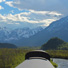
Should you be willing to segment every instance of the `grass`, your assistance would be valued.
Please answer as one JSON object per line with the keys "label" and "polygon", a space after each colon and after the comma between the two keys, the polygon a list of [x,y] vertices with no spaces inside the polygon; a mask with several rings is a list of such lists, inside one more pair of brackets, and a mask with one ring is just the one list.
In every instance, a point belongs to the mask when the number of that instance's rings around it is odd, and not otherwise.
{"label": "grass", "polygon": [[68,50],[48,50],[46,51],[50,54],[51,58],[57,58],[68,59]]}
{"label": "grass", "polygon": [[59,67],[58,66],[55,62],[52,61],[52,58],[50,61],[55,68]]}
{"label": "grass", "polygon": [[[25,54],[30,51],[32,51],[32,48],[31,50],[29,49],[21,49],[23,48],[19,49],[12,49],[2,48],[4,49],[0,49],[0,68],[14,68],[25,60]],[[68,59],[68,50],[47,50],[47,51],[50,55],[52,58],[63,58]],[[54,67],[58,67],[56,66],[58,65],[51,60],[50,62],[52,63]],[[33,50],[34,50],[34,49],[33,48]]]}

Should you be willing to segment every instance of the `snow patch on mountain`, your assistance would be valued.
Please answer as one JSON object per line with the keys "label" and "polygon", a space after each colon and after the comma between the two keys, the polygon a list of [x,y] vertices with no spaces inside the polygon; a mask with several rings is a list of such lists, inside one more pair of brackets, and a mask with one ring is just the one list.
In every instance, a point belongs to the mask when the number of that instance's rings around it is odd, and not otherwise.
{"label": "snow patch on mountain", "polygon": [[27,27],[23,28],[19,28],[17,29],[11,30],[8,28],[4,27],[0,27],[0,39],[6,41],[14,40],[18,40],[22,38],[29,38],[29,37],[34,35],[40,31],[44,29],[42,27],[38,27],[34,29],[31,29]]}

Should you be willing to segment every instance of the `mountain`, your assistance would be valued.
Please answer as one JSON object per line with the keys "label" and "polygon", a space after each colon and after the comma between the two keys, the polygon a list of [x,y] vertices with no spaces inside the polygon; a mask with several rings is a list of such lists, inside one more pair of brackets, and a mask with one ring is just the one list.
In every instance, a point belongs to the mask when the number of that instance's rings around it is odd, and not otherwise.
{"label": "mountain", "polygon": [[67,42],[68,42],[68,16],[63,18],[62,18],[59,20],[55,21],[48,26],[48,27],[34,35],[28,38],[29,39],[24,38],[24,39],[22,38],[18,41],[13,42],[15,43],[17,42],[18,45],[25,46],[40,46],[44,44],[46,42],[51,38],[53,37],[57,37]]}
{"label": "mountain", "polygon": [[40,27],[35,29],[25,28],[17,29],[10,31],[10,30],[6,28],[2,29],[1,27],[0,34],[0,42],[3,42],[12,43],[18,46],[40,46],[44,44],[46,42],[51,38],[53,37],[57,37],[67,42],[68,42],[68,37],[67,39],[68,35],[68,16],[63,18],[62,18],[59,20],[52,22],[49,26],[44,29]]}
{"label": "mountain", "polygon": [[0,48],[17,48],[17,46],[13,44],[7,43],[0,43]]}
{"label": "mountain", "polygon": [[43,45],[42,45],[41,49],[45,50],[49,50],[62,49],[67,49],[68,47],[68,43],[67,43],[64,41],[56,37],[52,38],[48,41],[48,42]]}
{"label": "mountain", "polygon": [[26,27],[24,28],[20,28],[12,30],[8,28],[4,27],[0,27],[0,42],[11,42],[13,40],[14,41],[15,40],[19,40],[21,38],[28,38],[33,35],[37,33],[42,30],[44,29],[41,27],[39,27],[32,29]]}

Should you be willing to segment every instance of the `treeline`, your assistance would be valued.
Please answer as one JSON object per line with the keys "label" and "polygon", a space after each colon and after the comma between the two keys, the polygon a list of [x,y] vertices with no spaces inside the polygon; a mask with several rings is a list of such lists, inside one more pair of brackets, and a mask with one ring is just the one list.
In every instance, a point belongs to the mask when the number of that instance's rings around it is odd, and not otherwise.
{"label": "treeline", "polygon": [[0,43],[0,48],[17,48],[17,46],[13,44],[7,43]]}
{"label": "treeline", "polygon": [[59,58],[68,59],[68,50],[46,50],[50,55],[52,58]]}
{"label": "treeline", "polygon": [[24,61],[25,57],[25,53],[29,51],[28,50],[16,49],[10,49],[2,48],[4,49],[0,49],[0,68],[14,68],[22,62]]}

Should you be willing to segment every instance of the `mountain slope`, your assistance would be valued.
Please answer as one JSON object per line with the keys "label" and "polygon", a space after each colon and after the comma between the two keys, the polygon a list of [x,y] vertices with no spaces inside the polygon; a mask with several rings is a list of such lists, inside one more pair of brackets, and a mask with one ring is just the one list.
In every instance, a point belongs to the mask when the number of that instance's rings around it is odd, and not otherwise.
{"label": "mountain slope", "polygon": [[21,45],[34,46],[40,46],[49,40],[50,38],[55,37],[59,37],[60,39],[64,39],[63,40],[68,42],[68,37],[67,39],[68,35],[68,16],[66,17],[59,19],[61,20],[56,21],[51,24],[49,25],[51,26],[49,26],[45,29],[36,34],[31,37],[27,39],[20,39],[20,41],[18,43]]}
{"label": "mountain slope", "polygon": [[42,30],[44,29],[42,27],[38,27],[34,29],[26,28],[20,28],[12,30],[9,28],[4,27],[0,27],[0,42],[11,42],[13,40],[19,40],[21,38],[28,38],[33,35],[37,33]]}
{"label": "mountain slope", "polygon": [[[46,28],[45,29],[40,29],[40,28],[39,29],[38,28],[34,30],[31,30],[29,29],[27,27],[26,32],[23,29],[17,29],[10,32],[10,30],[7,35],[3,35],[4,33],[2,32],[3,34],[0,33],[1,35],[0,35],[0,42],[8,42],[8,43],[12,43],[18,45],[18,46],[40,46],[43,45],[44,43],[47,42],[50,38],[52,38],[52,37],[59,37],[61,39],[65,41],[68,42],[68,16],[67,17],[62,18],[60,20],[55,21],[52,23]],[[38,29],[38,30],[37,30]],[[40,29],[40,30],[39,30]],[[24,32],[24,33],[23,33]],[[9,34],[9,35],[8,34]],[[1,36],[2,35],[2,36]],[[4,40],[5,39],[5,40]]]}

